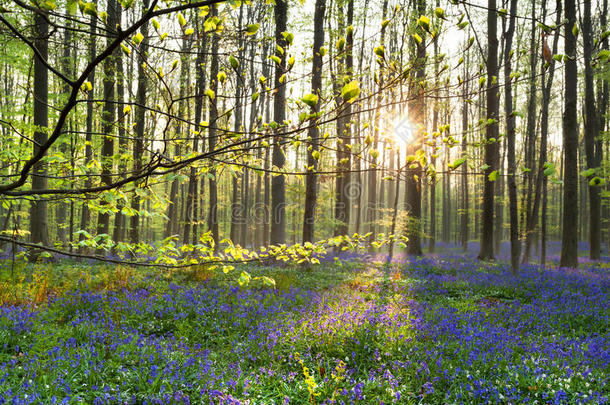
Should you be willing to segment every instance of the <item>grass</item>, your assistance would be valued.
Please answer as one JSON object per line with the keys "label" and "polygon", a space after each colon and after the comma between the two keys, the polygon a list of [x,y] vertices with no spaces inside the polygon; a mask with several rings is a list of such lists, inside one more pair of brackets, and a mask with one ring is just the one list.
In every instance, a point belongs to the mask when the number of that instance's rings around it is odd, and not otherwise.
{"label": "grass", "polygon": [[332,262],[305,269],[292,266],[246,266],[253,276],[263,275],[275,278],[276,289],[255,282],[247,287],[236,286],[241,266],[227,274],[202,266],[171,272],[146,271],[114,266],[86,266],[73,262],[13,269],[3,268],[0,284],[0,403],[151,404],[218,403],[402,403],[604,403],[608,401],[610,279],[607,265],[590,265],[576,272],[527,266],[514,278],[504,264],[485,264],[455,256],[443,256],[387,265],[368,261]]}

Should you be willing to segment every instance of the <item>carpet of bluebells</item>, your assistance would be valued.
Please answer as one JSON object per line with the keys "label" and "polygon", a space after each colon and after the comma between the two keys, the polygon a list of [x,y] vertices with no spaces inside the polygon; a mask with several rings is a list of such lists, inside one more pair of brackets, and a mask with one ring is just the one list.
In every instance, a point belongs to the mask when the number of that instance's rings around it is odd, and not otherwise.
{"label": "carpet of bluebells", "polygon": [[38,306],[0,306],[0,404],[303,404],[308,403],[369,404],[374,403],[425,404],[548,404],[607,403],[610,397],[610,315],[610,265],[583,264],[578,270],[525,266],[515,278],[504,264],[482,264],[470,257],[447,255],[395,262],[390,266],[368,260],[324,263],[306,270],[293,267],[248,267],[250,272],[274,276],[278,286],[274,289],[254,285],[244,288],[209,280],[205,282],[160,283],[151,278],[145,283],[116,291],[89,291],[77,288]]}

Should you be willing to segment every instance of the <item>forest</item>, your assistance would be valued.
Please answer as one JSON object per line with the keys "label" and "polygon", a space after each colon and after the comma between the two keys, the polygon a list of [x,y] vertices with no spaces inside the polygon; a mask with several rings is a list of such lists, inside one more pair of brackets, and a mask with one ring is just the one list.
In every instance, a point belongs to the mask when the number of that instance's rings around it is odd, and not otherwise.
{"label": "forest", "polygon": [[0,404],[607,404],[610,399],[610,47],[607,0],[276,0],[0,0]]}

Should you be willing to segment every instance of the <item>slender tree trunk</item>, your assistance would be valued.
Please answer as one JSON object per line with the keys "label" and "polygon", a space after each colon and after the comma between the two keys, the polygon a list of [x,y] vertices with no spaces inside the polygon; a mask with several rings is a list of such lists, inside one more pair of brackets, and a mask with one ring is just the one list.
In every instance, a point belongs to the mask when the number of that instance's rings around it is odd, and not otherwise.
{"label": "slender tree trunk", "polygon": [[487,167],[485,171],[483,201],[482,224],[479,259],[484,260],[494,259],[493,244],[494,234],[493,230],[494,224],[494,182],[490,177],[493,173],[497,173],[498,167],[498,112],[499,108],[498,95],[499,95],[498,84],[494,82],[498,76],[497,49],[498,49],[497,28],[497,12],[495,0],[488,0],[488,17],[487,15],[488,35],[487,76],[487,118],[485,152],[485,163]]}
{"label": "slender tree trunk", "polygon": [[[210,79],[212,92],[216,95],[214,99],[210,100],[209,117],[208,146],[208,152],[211,153],[215,150],[217,141],[217,129],[220,124],[218,113],[218,99],[217,95],[218,87],[219,55],[218,56],[220,36],[215,31],[212,36],[211,49],[211,54]],[[209,187],[209,198],[208,227],[211,232],[217,250],[220,239],[219,235],[218,206],[218,182],[216,169],[213,165],[210,170]],[[212,6],[212,16],[217,16],[217,10],[216,6]]]}
{"label": "slender tree trunk", "polygon": [[[601,147],[599,122],[595,100],[594,75],[592,64],[593,38],[591,15],[591,0],[584,0],[584,20],[582,25],[584,49],[585,83],[585,134],[584,138],[585,142],[585,152],[587,164],[587,169],[599,170],[602,152]],[[601,254],[601,202],[600,187],[596,185],[589,185],[588,189],[589,205],[589,227],[590,259],[599,261]],[[589,178],[589,180],[596,177],[597,173],[593,173]]]}
{"label": "slender tree trunk", "polygon": [[[318,166],[318,159],[313,155],[319,151],[319,131],[317,125],[317,118],[313,118],[310,123],[308,131],[308,137],[310,140],[310,148],[307,149],[307,166],[305,200],[303,230],[303,242],[314,242],[314,233],[315,209],[317,201],[317,196],[318,188],[316,171]],[[321,101],[322,81],[322,57],[320,50],[324,43],[324,20],[326,5],[326,0],[316,0],[314,18],[314,30],[312,72],[312,94],[316,94]],[[311,109],[311,114],[317,114],[320,109],[318,101]]]}
{"label": "slender tree trunk", "polygon": [[[230,230],[230,238],[235,244],[245,245],[245,229],[242,224],[246,219],[244,216],[244,208],[242,194],[245,187],[245,167],[242,172],[232,177],[232,204],[230,212],[231,217]],[[245,85],[242,73],[237,71],[237,80],[234,113],[234,132],[239,133],[243,130],[242,125],[242,106],[241,104],[242,90]],[[243,17],[243,2],[240,6],[237,29],[241,32]],[[239,54],[239,60],[243,60],[243,41],[241,35],[238,42]]]}
{"label": "slender tree trunk", "polygon": [[[114,128],[115,114],[115,88],[116,62],[115,55],[106,58],[103,65],[103,97],[104,103],[101,117],[102,121],[102,132],[103,136],[101,156],[101,183],[108,186],[112,181],[114,146],[114,138],[112,134]],[[118,22],[118,3],[114,0],[108,0],[107,11],[108,16],[107,25],[111,31],[107,39],[107,47],[114,39],[116,26]],[[110,213],[106,207],[109,203],[103,200],[99,203],[102,207],[98,215],[97,234],[104,234],[108,235],[110,230]]]}
{"label": "slender tree trunk", "polygon": [[[277,49],[275,55],[281,60],[280,64],[275,69],[274,88],[277,90],[274,96],[274,120],[278,126],[273,139],[273,152],[272,159],[273,165],[276,170],[283,170],[286,159],[283,144],[283,134],[285,130],[286,108],[286,86],[282,78],[286,70],[286,54],[285,50],[287,44],[282,33],[287,30],[287,17],[288,5],[287,0],[276,0],[275,13],[275,43],[285,51],[280,53]],[[271,228],[271,245],[285,244],[286,240],[285,195],[285,176],[282,174],[273,176],[271,180],[272,195]]]}
{"label": "slender tree trunk", "polygon": [[[125,99],[124,94],[124,79],[123,58],[121,50],[117,50],[116,55],[116,84],[117,102],[116,106],[117,110],[118,136],[120,159],[118,171],[126,178],[127,164],[124,154],[128,147],[128,142],[126,134],[126,116],[122,111]],[[124,240],[125,226],[126,218],[122,211],[124,205],[121,200],[117,205],[117,210],[115,217],[113,236],[113,241],[118,242]],[[118,7],[117,16],[119,26],[121,25],[122,15],[120,7]]]}
{"label": "slender tree trunk", "polygon": [[[48,58],[48,44],[49,26],[46,15],[36,13],[34,17],[35,35],[34,43],[40,54],[34,57],[34,102],[33,123],[36,127],[34,134],[33,155],[39,152],[39,146],[47,142],[48,114],[48,71],[44,63]],[[39,243],[45,246],[49,246],[47,215],[48,209],[46,200],[36,199],[31,203],[30,214],[30,234],[32,243]],[[41,160],[34,164],[32,172],[32,191],[47,189],[47,165]]]}
{"label": "slender tree trunk", "polygon": [[568,58],[565,62],[564,79],[565,92],[564,101],[563,131],[564,165],[563,215],[562,244],[560,266],[565,267],[576,267],[578,263],[577,251],[578,219],[578,132],[577,109],[577,83],[578,79],[576,55],[576,38],[573,33],[573,28],[576,23],[576,8],[574,0],[565,0],[565,17],[567,21],[564,26],[565,52]]}
{"label": "slender tree trunk", "polygon": [[[71,21],[67,19],[64,33],[63,54],[61,60],[61,65],[62,71],[66,77],[72,77],[71,66],[71,51],[72,47],[71,40]],[[65,201],[60,201],[57,206],[56,213],[57,237],[63,246],[65,246],[67,239],[66,231],[67,225],[67,219],[68,203]],[[60,140],[60,151],[65,158],[69,151],[69,146],[68,141],[72,139],[72,135],[70,135],[70,139],[64,139]],[[67,97],[71,93],[71,88],[69,84],[65,83],[62,90],[63,94]],[[61,170],[62,175],[68,175],[69,171],[66,169]],[[66,8],[66,13],[71,12]]]}
{"label": "slender tree trunk", "polygon": [[[93,104],[95,88],[95,68],[93,68],[87,79],[93,86],[92,90],[88,92],[87,99],[86,118],[85,141],[85,161],[90,163],[93,159],[92,137],[93,127]],[[96,55],[96,43],[97,17],[93,16],[91,17],[89,41],[88,59],[93,60]],[[90,211],[86,201],[82,205],[80,224],[80,228],[86,231],[89,226],[90,216]],[[84,187],[88,188],[92,186],[92,179],[88,174],[85,178]],[[85,248],[80,246],[79,253],[85,253]],[[84,240],[85,236],[82,233],[79,237],[80,241]],[[91,171],[87,168],[87,174]]]}
{"label": "slender tree trunk", "polygon": [[[543,173],[548,168],[547,157],[548,128],[549,114],[549,107],[551,96],[551,92],[555,68],[555,60],[551,59],[547,68],[543,64],[541,77],[543,90],[542,88],[541,134],[540,151],[533,202],[527,226],[525,237],[525,247],[522,262],[527,263],[530,261],[531,247],[534,242],[534,237],[536,233],[536,227],[538,223],[538,219],[542,188],[547,176]],[[558,46],[558,31],[554,37],[552,48],[552,53],[556,55]],[[561,20],[561,0],[557,0],[557,25],[559,25]],[[546,217],[546,211],[543,210],[541,216]],[[543,2],[543,10],[546,6],[546,2]]]}
{"label": "slender tree trunk", "polygon": [[515,116],[513,110],[512,77],[511,76],[512,71],[511,58],[513,54],[512,49],[513,36],[515,28],[515,18],[517,11],[517,0],[510,0],[510,20],[508,28],[505,34],[504,65],[505,97],[505,105],[507,144],[507,153],[508,165],[507,176],[509,203],[509,215],[510,229],[509,233],[511,258],[511,268],[514,275],[518,272],[519,266],[520,251],[518,213],[517,188],[515,175],[516,167],[515,147],[516,129]]}
{"label": "slender tree trunk", "polygon": [[[421,180],[422,174],[421,165],[419,161],[414,161],[406,167],[406,196],[408,220],[406,231],[407,240],[407,255],[422,255],[421,242]],[[409,104],[409,118],[412,124],[419,126],[413,144],[407,147],[407,155],[413,155],[422,146],[423,136],[425,104],[424,91],[419,84],[425,80],[426,49],[424,40],[419,42],[415,41],[416,52],[415,73],[415,78],[412,90],[412,98]],[[417,5],[418,12],[424,16],[426,7],[425,0],[418,0]],[[420,31],[420,37],[425,38],[424,33]],[[421,27],[416,28],[421,31]]]}
{"label": "slender tree trunk", "polygon": [[[469,211],[468,168],[468,164],[464,163],[462,166],[462,180],[461,184],[462,188],[462,207],[460,231],[462,249],[465,253],[468,249],[469,233]],[[468,90],[469,76],[466,72],[463,86],[462,117],[462,133],[463,131],[461,146],[462,158],[467,159],[468,157],[467,147],[468,131],[469,127],[468,120],[468,104],[467,100]],[[466,71],[466,66],[464,70]]]}
{"label": "slender tree trunk", "polygon": [[[140,44],[139,60],[138,67],[138,82],[136,96],[136,101],[138,104],[135,109],[135,139],[133,143],[133,155],[134,162],[133,169],[134,173],[139,173],[142,169],[142,165],[144,148],[145,116],[146,110],[142,107],[146,104],[147,90],[147,80],[145,68],[143,66],[146,61],[146,57],[148,50],[148,27],[145,23],[141,29],[143,39]],[[140,239],[139,226],[140,196],[134,192],[131,203],[131,207],[134,213],[130,218],[130,242],[134,244],[139,242]],[[142,11],[144,13],[148,11],[149,4],[149,0],[143,0]]]}

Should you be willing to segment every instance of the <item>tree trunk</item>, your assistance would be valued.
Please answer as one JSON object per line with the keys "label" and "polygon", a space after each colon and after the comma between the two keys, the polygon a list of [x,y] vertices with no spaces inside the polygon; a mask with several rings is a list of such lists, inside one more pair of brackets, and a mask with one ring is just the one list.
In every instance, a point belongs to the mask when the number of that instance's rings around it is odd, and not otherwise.
{"label": "tree trunk", "polygon": [[[600,166],[602,150],[601,146],[599,122],[595,101],[594,74],[592,65],[593,39],[591,15],[591,0],[584,0],[584,20],[582,24],[584,49],[585,83],[585,134],[584,134],[587,169],[592,169],[597,172],[589,176],[589,181],[596,176]],[[589,229],[590,259],[599,261],[601,253],[601,202],[600,187],[596,185],[589,185],[588,189],[589,205]]]}
{"label": "tree trunk", "polygon": [[576,55],[576,38],[573,33],[573,28],[576,23],[576,9],[574,0],[565,0],[565,17],[567,21],[564,26],[565,52],[568,58],[565,62],[564,85],[565,89],[564,104],[563,129],[564,164],[563,211],[562,247],[561,252],[560,267],[574,267],[578,266],[577,247],[578,223],[578,132],[577,109],[577,83],[578,79]]}
{"label": "tree trunk", "polygon": [[[318,187],[317,182],[317,175],[318,159],[313,156],[319,149],[319,131],[317,125],[317,117],[311,120],[308,130],[308,137],[310,141],[311,150],[307,147],[307,166],[304,214],[303,231],[303,242],[314,242],[314,235],[315,207],[316,207]],[[324,18],[326,6],[326,0],[316,0],[315,6],[314,23],[313,57],[312,64],[312,94],[316,94],[321,101],[322,83],[322,66],[323,60],[319,50],[324,45]],[[320,109],[318,101],[311,109],[311,114],[317,114]]]}
{"label": "tree trunk", "polygon": [[[421,183],[422,171],[420,162],[416,160],[406,166],[406,196],[408,220],[406,231],[406,235],[408,239],[406,253],[409,255],[422,255],[421,242]],[[422,147],[423,139],[423,128],[425,128],[424,118],[425,106],[424,90],[420,83],[425,80],[426,49],[424,39],[420,42],[414,41],[416,46],[415,79],[413,84],[411,101],[409,103],[409,121],[418,127],[413,144],[407,147],[407,155],[414,155],[418,149]],[[424,16],[426,7],[425,0],[418,0],[417,4],[418,12]],[[420,37],[425,38],[425,34],[420,31]],[[417,30],[422,31],[422,28],[418,26]]]}
{"label": "tree trunk", "polygon": [[[551,92],[555,68],[555,60],[551,59],[547,67],[543,64],[541,76],[542,87],[541,135],[539,162],[537,170],[536,181],[531,212],[529,216],[525,238],[525,245],[524,254],[522,262],[527,264],[530,260],[530,253],[537,227],[542,188],[543,188],[543,183],[547,181],[547,177],[544,172],[548,165],[547,160],[548,127],[549,115],[549,106],[551,98]],[[559,32],[557,32],[553,39],[552,51],[553,55],[557,53]],[[558,26],[561,21],[561,0],[557,0],[557,18],[556,22]],[[546,211],[543,208],[542,212],[543,220],[546,215]],[[546,1],[543,1],[543,10],[546,10]]]}
{"label": "tree trunk", "polygon": [[[275,169],[281,171],[284,167],[286,159],[283,144],[284,140],[283,135],[285,129],[286,109],[286,86],[282,78],[286,70],[286,52],[280,52],[276,49],[275,54],[281,61],[279,65],[275,67],[274,88],[277,90],[274,96],[274,120],[278,126],[273,139],[273,148],[272,163]],[[271,245],[285,244],[286,240],[285,195],[285,176],[281,174],[272,177],[271,182],[272,193],[271,230]],[[287,0],[276,0],[275,13],[275,40],[277,45],[285,50],[287,44],[282,33],[287,30],[287,12],[288,5]]]}
{"label": "tree trunk", "polygon": [[487,76],[487,94],[486,98],[487,106],[487,116],[485,154],[485,163],[487,167],[485,171],[482,216],[482,230],[481,235],[479,259],[484,260],[494,259],[493,244],[494,234],[493,230],[494,226],[494,181],[489,177],[498,170],[498,112],[499,108],[498,97],[499,93],[498,84],[494,82],[498,76],[497,51],[498,47],[497,30],[497,19],[496,0],[488,0],[488,17],[487,15],[488,35]]}
{"label": "tree trunk", "polygon": [[[468,176],[468,164],[465,162],[462,166],[462,208],[460,229],[461,244],[463,251],[466,252],[468,248],[469,232],[469,223]],[[462,133],[463,131],[461,146],[462,158],[467,159],[468,157],[467,147],[468,131],[468,103],[467,99],[468,91],[469,75],[466,73],[463,86],[462,105]],[[466,72],[468,61],[466,62],[464,71]]]}
{"label": "tree trunk", "polygon": [[[103,137],[101,155],[101,182],[105,185],[110,185],[112,181],[114,146],[114,138],[112,134],[114,126],[115,114],[115,85],[116,63],[115,55],[105,58],[103,65],[103,98],[104,102],[101,116]],[[109,0],[107,6],[107,26],[110,30],[107,39],[107,47],[111,44],[116,34],[115,28],[118,22],[118,3],[114,0]],[[110,213],[106,207],[109,203],[103,200],[100,202],[101,210],[98,214],[97,234],[109,234],[110,226]]]}
{"label": "tree trunk", "polygon": [[[85,140],[85,161],[90,163],[93,159],[92,137],[93,127],[93,104],[95,88],[95,68],[93,68],[87,79],[93,86],[92,90],[88,92],[87,97],[86,119]],[[90,22],[88,59],[93,60],[96,55],[96,43],[97,17],[92,15]],[[89,225],[90,217],[90,212],[86,200],[82,205],[80,224],[80,229],[86,231]],[[87,175],[84,182],[84,187],[88,188],[92,186],[92,181],[91,176]],[[79,253],[84,253],[86,249],[80,246]],[[78,239],[83,242],[85,235],[81,234]],[[86,173],[89,174],[89,168]]]}
{"label": "tree trunk", "polygon": [[[48,58],[48,44],[49,26],[46,15],[36,13],[34,17],[35,31],[35,38],[34,43],[40,54],[35,56],[34,61],[34,100],[33,123],[36,127],[34,135],[33,154],[38,153],[39,147],[47,141],[48,115],[48,71],[44,63]],[[37,199],[32,202],[30,210],[30,234],[32,243],[39,243],[45,246],[49,245],[47,214],[47,201]],[[32,171],[32,191],[47,189],[47,165],[41,160],[34,164]]]}
{"label": "tree trunk", "polygon": [[[208,153],[212,153],[216,147],[217,129],[219,125],[218,107],[217,103],[218,99],[217,95],[218,87],[219,55],[218,56],[220,36],[215,31],[212,36],[211,49],[211,56],[210,77],[211,89],[215,96],[213,100],[210,100],[209,117],[208,146]],[[218,212],[217,169],[212,165],[210,170],[209,185],[209,200],[208,223],[208,228],[211,232],[215,245],[217,250],[220,239],[219,235]],[[218,12],[216,6],[211,6],[211,16],[216,16]]]}
{"label": "tree trunk", "polygon": [[[148,25],[144,24],[141,28],[143,39],[140,44],[139,60],[138,67],[138,84],[136,94],[136,101],[138,104],[135,109],[135,139],[133,145],[133,155],[134,162],[133,169],[134,173],[139,173],[142,169],[142,165],[144,148],[145,114],[146,110],[143,106],[146,104],[147,90],[147,75],[143,64],[146,63],[146,57],[148,50]],[[134,192],[131,203],[131,207],[134,212],[130,219],[130,242],[135,244],[140,242],[139,226],[140,196]],[[148,11],[149,4],[149,0],[143,0],[142,11],[144,13]]]}
{"label": "tree trunk", "polygon": [[511,61],[513,53],[512,48],[513,36],[515,28],[515,21],[517,10],[517,0],[511,0],[510,5],[510,20],[507,32],[505,34],[504,65],[505,97],[505,105],[507,144],[507,158],[508,162],[507,179],[509,203],[509,215],[510,229],[509,233],[511,260],[511,268],[514,275],[518,272],[519,266],[520,251],[518,213],[517,188],[515,175],[516,167],[515,147],[516,129],[515,116],[513,110],[512,77],[511,79],[512,68]]}

